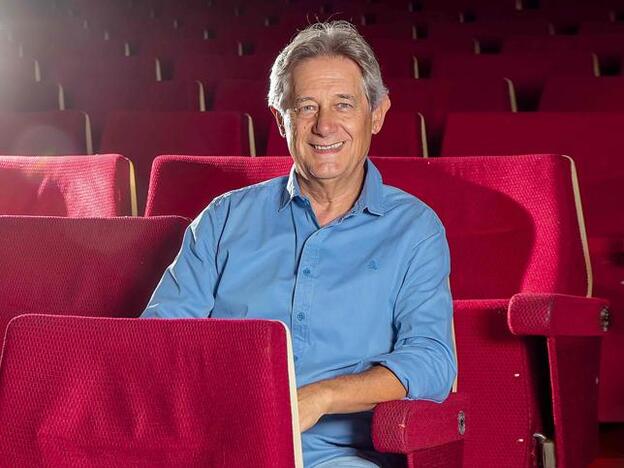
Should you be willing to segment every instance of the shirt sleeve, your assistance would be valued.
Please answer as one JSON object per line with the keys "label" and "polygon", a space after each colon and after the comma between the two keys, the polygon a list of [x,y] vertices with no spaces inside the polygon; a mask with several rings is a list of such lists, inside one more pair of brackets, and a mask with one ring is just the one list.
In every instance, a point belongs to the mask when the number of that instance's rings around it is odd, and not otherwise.
{"label": "shirt sleeve", "polygon": [[214,289],[217,282],[218,274],[216,263],[216,247],[223,224],[219,218],[219,207],[220,201],[218,198],[196,218],[185,231],[181,248],[174,261],[166,270],[141,317],[146,318],[199,318],[208,317],[212,311],[214,304]]}
{"label": "shirt sleeve", "polygon": [[392,352],[371,358],[370,363],[382,365],[392,371],[404,386],[410,399],[423,399],[440,402],[447,397],[457,372],[452,333],[452,302],[449,283],[450,262],[448,246],[443,228],[438,219],[435,233],[420,241],[414,250],[396,301],[394,315],[394,324],[396,332],[396,340]]}

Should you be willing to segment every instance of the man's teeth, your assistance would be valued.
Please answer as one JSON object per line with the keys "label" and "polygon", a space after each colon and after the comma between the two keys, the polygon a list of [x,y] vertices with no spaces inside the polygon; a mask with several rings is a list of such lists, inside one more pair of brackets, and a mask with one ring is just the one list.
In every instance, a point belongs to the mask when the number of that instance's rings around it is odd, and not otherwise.
{"label": "man's teeth", "polygon": [[312,145],[315,149],[320,150],[327,150],[336,149],[340,147],[343,143],[344,142],[340,142],[330,145]]}

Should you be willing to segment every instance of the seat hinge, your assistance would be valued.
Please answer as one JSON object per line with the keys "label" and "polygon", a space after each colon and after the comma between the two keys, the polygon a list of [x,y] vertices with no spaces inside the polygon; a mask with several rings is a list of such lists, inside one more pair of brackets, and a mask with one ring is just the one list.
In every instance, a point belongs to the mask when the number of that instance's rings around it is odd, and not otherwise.
{"label": "seat hinge", "polygon": [[554,441],[548,438],[540,433],[536,433],[532,436],[536,439],[537,444],[536,445],[538,466],[542,468],[556,468],[555,447]]}

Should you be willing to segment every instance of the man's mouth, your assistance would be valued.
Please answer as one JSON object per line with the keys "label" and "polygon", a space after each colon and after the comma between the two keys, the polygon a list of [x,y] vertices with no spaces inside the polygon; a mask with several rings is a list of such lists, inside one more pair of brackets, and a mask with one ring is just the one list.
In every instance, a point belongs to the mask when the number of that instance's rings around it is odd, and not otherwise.
{"label": "man's mouth", "polygon": [[327,145],[319,145],[311,144],[311,145],[315,150],[320,151],[329,151],[336,150],[340,148],[344,145],[344,142],[338,142],[333,144]]}

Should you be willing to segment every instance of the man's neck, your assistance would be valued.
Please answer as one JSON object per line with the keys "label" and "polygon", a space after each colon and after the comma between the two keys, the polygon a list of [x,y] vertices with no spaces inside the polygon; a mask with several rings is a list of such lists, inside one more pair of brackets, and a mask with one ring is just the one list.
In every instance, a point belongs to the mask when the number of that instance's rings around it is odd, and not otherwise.
{"label": "man's neck", "polygon": [[338,184],[327,181],[311,182],[297,175],[300,188],[302,195],[308,198],[310,202],[317,221],[321,227],[330,223],[334,220],[344,215],[353,207],[361,192],[364,181],[365,172],[363,169],[352,182]]}

